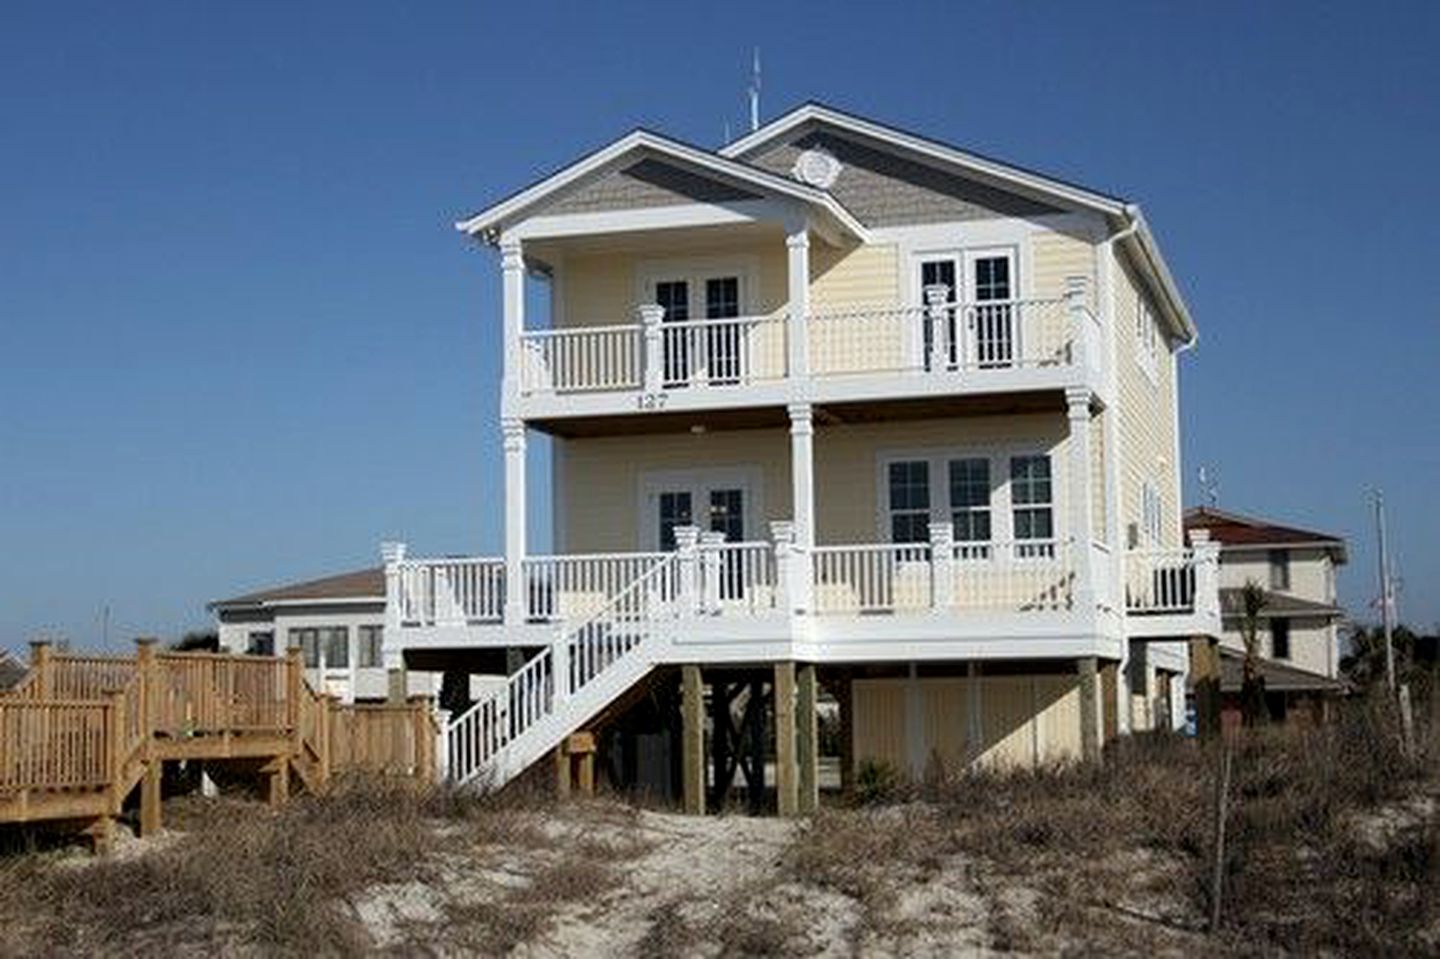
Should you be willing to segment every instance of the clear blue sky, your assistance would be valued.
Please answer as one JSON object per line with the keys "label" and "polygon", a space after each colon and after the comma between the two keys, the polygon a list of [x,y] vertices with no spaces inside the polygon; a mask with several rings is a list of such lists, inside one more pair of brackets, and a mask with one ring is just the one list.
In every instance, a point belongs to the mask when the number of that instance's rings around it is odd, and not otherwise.
{"label": "clear blue sky", "polygon": [[1440,619],[1440,522],[1433,504],[1440,468],[1440,190],[1440,4],[1139,4],[1098,17],[1084,4],[871,4],[861,16],[835,3],[677,5],[438,3],[10,3],[0,41],[0,646],[20,644],[43,629],[94,645],[107,602],[116,638],[206,624],[204,601],[260,585],[372,563],[381,538],[401,536],[423,553],[495,552],[500,545],[497,266],[453,231],[450,222],[638,124],[717,146],[727,120],[740,130],[750,47],[763,47],[766,116],[811,97],[1143,202],[1187,294],[1202,334],[1183,371],[1184,468],[1192,502],[1199,463],[1219,472],[1222,504],[1347,534],[1353,547],[1342,596],[1360,614],[1375,588],[1366,489],[1383,484],[1390,499],[1405,618],[1428,626]]}

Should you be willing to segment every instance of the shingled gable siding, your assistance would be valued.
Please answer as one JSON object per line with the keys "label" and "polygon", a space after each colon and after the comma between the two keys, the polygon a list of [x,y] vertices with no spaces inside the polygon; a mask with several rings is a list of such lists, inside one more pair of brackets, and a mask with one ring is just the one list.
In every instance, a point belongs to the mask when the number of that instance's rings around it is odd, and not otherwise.
{"label": "shingled gable siding", "polygon": [[644,159],[622,170],[610,173],[581,186],[537,212],[556,214],[596,212],[613,210],[670,206],[694,203],[717,203],[756,199],[756,194],[699,175],[653,159]]}
{"label": "shingled gable siding", "polygon": [[829,192],[866,225],[876,227],[1041,215],[1059,212],[1056,208],[1015,195],[852,140],[815,130],[748,158],[747,162],[788,176],[800,151],[820,146],[836,156],[843,168]]}

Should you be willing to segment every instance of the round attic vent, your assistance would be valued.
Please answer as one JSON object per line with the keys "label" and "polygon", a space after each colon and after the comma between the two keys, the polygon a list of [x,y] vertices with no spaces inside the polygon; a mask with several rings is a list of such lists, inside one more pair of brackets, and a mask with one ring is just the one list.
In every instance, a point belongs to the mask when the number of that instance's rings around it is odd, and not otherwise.
{"label": "round attic vent", "polygon": [[804,151],[797,157],[791,174],[800,181],[822,189],[828,189],[836,180],[841,170],[840,161],[832,154],[824,149],[812,148]]}

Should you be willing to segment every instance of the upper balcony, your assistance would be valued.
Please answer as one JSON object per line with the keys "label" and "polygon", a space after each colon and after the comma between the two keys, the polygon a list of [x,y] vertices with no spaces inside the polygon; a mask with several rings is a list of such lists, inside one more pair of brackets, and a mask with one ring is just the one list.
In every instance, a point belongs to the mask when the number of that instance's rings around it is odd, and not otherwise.
{"label": "upper balcony", "polygon": [[640,304],[628,322],[521,332],[518,412],[523,418],[540,420],[761,406],[781,406],[794,401],[833,403],[1055,390],[1088,385],[1098,393],[1102,375],[1101,327],[1085,301],[1084,281],[1076,279],[1064,298],[962,302],[944,285],[927,287],[925,305],[890,304],[818,311],[693,319],[672,314],[659,304]]}

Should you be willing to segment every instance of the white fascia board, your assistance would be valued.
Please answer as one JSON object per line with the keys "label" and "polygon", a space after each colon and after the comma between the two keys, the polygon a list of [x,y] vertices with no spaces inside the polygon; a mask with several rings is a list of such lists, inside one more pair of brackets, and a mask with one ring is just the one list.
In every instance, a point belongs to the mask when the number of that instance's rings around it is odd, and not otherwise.
{"label": "white fascia board", "polygon": [[1193,345],[1198,339],[1198,333],[1188,308],[1145,217],[1138,204],[1129,204],[1125,213],[1138,228],[1126,242],[1133,243],[1140,253],[1138,264],[1144,273],[1153,280],[1164,301],[1167,313],[1187,346]]}
{"label": "white fascia board", "polygon": [[244,610],[253,610],[262,611],[274,608],[283,608],[303,606],[374,605],[385,605],[387,601],[385,595],[374,597],[333,597],[238,601],[226,600],[214,601],[206,605],[214,612],[232,612]]}
{"label": "white fascia board", "polygon": [[505,238],[524,241],[687,227],[737,224],[780,218],[787,212],[784,204],[769,200],[740,200],[735,201],[562,214],[536,216],[524,220],[503,234]]}
{"label": "white fascia board", "polygon": [[621,162],[634,154],[645,152],[668,158],[709,171],[727,179],[802,201],[825,212],[846,230],[862,240],[869,238],[865,226],[828,193],[796,182],[787,178],[647,131],[639,130],[629,134],[517,194],[455,224],[457,229],[475,237],[496,229],[531,205],[591,174]]}
{"label": "white fascia board", "polygon": [[945,164],[955,166],[984,178],[1022,188],[1113,216],[1124,214],[1127,205],[1124,201],[1056,180],[857,117],[814,104],[806,104],[719,150],[721,156],[737,159],[759,146],[769,142],[808,122],[820,122],[867,137],[901,147]]}

